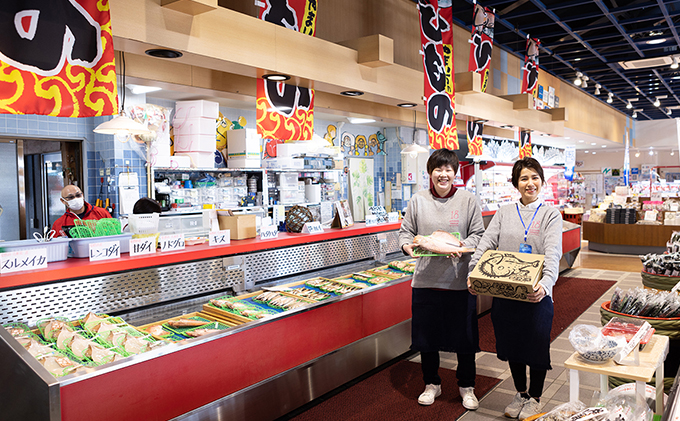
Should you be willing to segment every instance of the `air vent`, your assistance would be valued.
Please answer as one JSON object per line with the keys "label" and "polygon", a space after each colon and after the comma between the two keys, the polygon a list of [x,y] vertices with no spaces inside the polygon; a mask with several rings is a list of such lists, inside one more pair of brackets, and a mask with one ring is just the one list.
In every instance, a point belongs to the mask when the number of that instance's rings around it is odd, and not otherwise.
{"label": "air vent", "polygon": [[661,57],[628,61],[622,61],[618,63],[622,68],[627,70],[634,69],[639,69],[657,67],[662,66],[669,65],[673,63],[672,56],[666,57]]}

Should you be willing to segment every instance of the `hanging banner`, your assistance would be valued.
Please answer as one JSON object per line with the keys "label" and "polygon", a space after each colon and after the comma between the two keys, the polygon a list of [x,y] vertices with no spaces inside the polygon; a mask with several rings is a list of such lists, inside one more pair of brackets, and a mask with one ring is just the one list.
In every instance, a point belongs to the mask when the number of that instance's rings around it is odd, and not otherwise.
{"label": "hanging banner", "polygon": [[531,133],[530,131],[520,131],[519,136],[519,159],[522,159],[526,157],[532,157]]}
{"label": "hanging banner", "polygon": [[479,121],[467,120],[467,140],[469,153],[468,154],[472,156],[479,156],[483,155],[483,141],[482,137],[483,131],[483,122]]}
{"label": "hanging banner", "polygon": [[257,132],[265,139],[277,139],[285,141],[300,140],[311,140],[313,132],[314,110],[314,90],[285,84],[281,82],[269,81],[258,79],[257,84],[257,103],[256,108]]}
{"label": "hanging banner", "polygon": [[630,164],[629,151],[630,141],[629,130],[630,129],[626,128],[625,133],[625,140],[624,138],[625,144],[624,158],[623,175],[624,183],[627,187],[629,185],[630,177]]}
{"label": "hanging banner", "polygon": [[469,71],[482,74],[482,92],[486,92],[489,76],[493,45],[495,16],[492,10],[475,3],[473,11],[473,25],[471,34],[470,43]]}
{"label": "hanging banner", "polygon": [[423,57],[425,80],[425,93],[427,112],[429,145],[433,149],[440,149],[445,148],[454,150],[459,148],[455,117],[455,96],[452,31],[452,14],[451,7],[439,8],[437,0],[418,0],[418,7],[420,12],[421,34],[421,53]]}
{"label": "hanging banner", "polygon": [[313,36],[315,35],[315,27],[317,12],[317,0],[256,0],[255,5],[259,7],[259,19],[300,32]]}
{"label": "hanging banner", "polygon": [[565,147],[565,171],[564,175],[565,179],[569,181],[573,181],[574,174],[575,168],[575,146],[570,145]]}
{"label": "hanging banner", "polygon": [[522,71],[522,82],[521,93],[530,93],[537,98],[538,80],[539,56],[539,49],[540,41],[529,37],[527,37],[526,45],[525,62]]}
{"label": "hanging banner", "polygon": [[0,1],[0,69],[0,113],[11,114],[33,114],[66,117],[88,117],[118,114],[117,87],[108,0],[79,0],[61,1],[37,0],[32,2],[14,1]]}

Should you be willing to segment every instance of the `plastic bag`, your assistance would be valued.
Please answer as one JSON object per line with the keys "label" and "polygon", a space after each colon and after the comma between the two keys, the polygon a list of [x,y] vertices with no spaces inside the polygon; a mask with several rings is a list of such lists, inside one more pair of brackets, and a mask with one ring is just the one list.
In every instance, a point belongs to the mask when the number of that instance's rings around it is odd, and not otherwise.
{"label": "plastic bag", "polygon": [[586,408],[585,404],[580,401],[576,401],[572,402],[568,402],[557,406],[552,410],[537,420],[540,421],[561,421],[568,420],[572,416]]}
{"label": "plastic bag", "polygon": [[580,324],[573,327],[569,335],[569,341],[576,351],[582,354],[587,352],[601,350],[607,341],[607,340],[601,333],[599,328],[591,325]]}

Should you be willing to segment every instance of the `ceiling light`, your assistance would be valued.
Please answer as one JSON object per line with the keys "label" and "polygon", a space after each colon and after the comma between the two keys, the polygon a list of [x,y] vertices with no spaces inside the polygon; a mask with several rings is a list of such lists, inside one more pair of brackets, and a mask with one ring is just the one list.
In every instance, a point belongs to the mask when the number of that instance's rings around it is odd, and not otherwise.
{"label": "ceiling light", "polygon": [[581,60],[581,58],[575,58],[574,61],[578,61],[577,62]]}
{"label": "ceiling light", "polygon": [[266,75],[262,75],[262,78],[266,80],[275,81],[279,82],[289,80],[291,77],[287,75],[281,74],[264,74]]}
{"label": "ceiling light", "polygon": [[598,144],[596,142],[592,142],[591,144],[592,146],[596,146]]}
{"label": "ceiling light", "polygon": [[568,136],[564,137],[564,139],[569,140],[570,138],[571,137]]}
{"label": "ceiling light", "polygon": [[97,126],[93,131],[98,134],[121,135],[148,135],[153,133],[143,125],[127,117],[120,115],[118,115],[112,119]]}
{"label": "ceiling light", "polygon": [[412,108],[417,106],[417,104],[413,103],[400,103],[402,104],[397,104],[398,107],[407,108]]}
{"label": "ceiling light", "polygon": [[666,108],[666,114],[670,116],[672,114],[672,110],[670,108]]}
{"label": "ceiling light", "polygon": [[376,121],[375,119],[365,118],[361,118],[347,117],[348,121],[352,124],[364,124],[371,123]]}
{"label": "ceiling light", "polygon": [[595,152],[594,150],[592,153],[593,155],[597,153]]}
{"label": "ceiling light", "polygon": [[411,156],[411,157],[415,157],[414,155],[418,154],[419,153],[427,153],[428,151],[427,149],[422,146],[419,145],[414,143],[408,146],[401,150],[401,154],[407,154]]}
{"label": "ceiling light", "polygon": [[182,57],[183,53],[175,50],[167,49],[150,49],[145,51],[146,54],[157,58],[173,59]]}
{"label": "ceiling light", "polygon": [[654,154],[653,148],[651,146],[650,149],[648,153],[650,156],[653,156]]}
{"label": "ceiling light", "polygon": [[582,82],[582,80],[578,77],[574,80],[574,84],[577,86],[581,86]]}
{"label": "ceiling light", "polygon": [[577,141],[580,143],[584,143],[586,141],[582,140]]}
{"label": "ceiling light", "polygon": [[364,94],[364,92],[360,91],[355,91],[352,90],[348,91],[344,91],[340,93],[341,95],[348,96],[360,96]]}
{"label": "ceiling light", "polygon": [[595,85],[595,90],[594,94],[597,95],[598,95],[602,92],[600,92],[601,86],[599,83]]}
{"label": "ceiling light", "polygon": [[638,117],[637,112],[638,111],[634,111],[632,115],[632,118],[636,119]]}
{"label": "ceiling light", "polygon": [[640,156],[640,152],[638,150],[635,154],[635,157],[639,157]]}
{"label": "ceiling light", "polygon": [[589,79],[589,77],[587,76],[583,76],[583,82],[582,86],[583,88],[587,88],[588,87],[588,83],[587,83]]}
{"label": "ceiling light", "polygon": [[657,107],[660,107],[660,103],[661,105],[659,98],[657,97],[654,102],[653,105]]}
{"label": "ceiling light", "polygon": [[674,155],[674,151],[672,150],[670,154],[672,157]]}
{"label": "ceiling light", "polygon": [[662,43],[663,43],[667,40],[664,38],[659,38],[655,39],[646,41],[646,44],[654,45]]}
{"label": "ceiling light", "polygon": [[587,150],[583,152],[588,153],[590,152]]}
{"label": "ceiling light", "polygon": [[607,145],[603,145],[600,147],[605,148],[607,147]]}
{"label": "ceiling light", "polygon": [[613,93],[609,92],[608,94],[608,98],[607,98],[606,102],[610,104],[613,102]]}
{"label": "ceiling light", "polygon": [[125,85],[128,87],[133,94],[137,95],[162,90],[162,88],[158,87],[149,86],[145,86],[130,84]]}
{"label": "ceiling light", "polygon": [[632,109],[633,107],[633,106],[630,100],[629,99],[626,105],[627,110],[628,109]]}
{"label": "ceiling light", "polygon": [[674,56],[673,58],[673,62],[670,67],[672,69],[678,69],[680,67],[679,65],[678,58]]}

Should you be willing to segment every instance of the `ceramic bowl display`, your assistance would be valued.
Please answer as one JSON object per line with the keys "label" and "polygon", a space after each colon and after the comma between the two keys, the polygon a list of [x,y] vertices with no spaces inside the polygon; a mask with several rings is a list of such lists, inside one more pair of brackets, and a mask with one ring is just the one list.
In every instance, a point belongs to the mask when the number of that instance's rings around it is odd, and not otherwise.
{"label": "ceramic bowl display", "polygon": [[579,352],[582,358],[583,358],[589,362],[599,364],[605,363],[610,360],[616,355],[617,349],[617,345],[616,341],[608,340],[602,348],[598,350],[590,350],[582,352]]}

